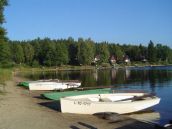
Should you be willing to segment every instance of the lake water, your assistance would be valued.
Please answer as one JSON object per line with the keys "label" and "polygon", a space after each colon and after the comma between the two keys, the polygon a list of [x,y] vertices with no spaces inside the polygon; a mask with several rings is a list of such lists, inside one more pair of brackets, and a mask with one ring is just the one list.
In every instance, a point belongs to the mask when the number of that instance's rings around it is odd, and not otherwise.
{"label": "lake water", "polygon": [[145,90],[149,92],[155,92],[157,96],[161,98],[161,103],[153,107],[154,111],[159,114],[159,118],[157,118],[153,121],[163,125],[169,122],[169,120],[172,120],[172,66],[159,66],[157,67],[135,67],[131,68],[115,69],[104,69],[106,70],[98,69],[93,70],[75,71],[67,71],[45,72],[37,72],[21,73],[21,76],[23,76],[30,79],[30,80],[47,79],[54,79],[56,78],[66,80],[74,80],[76,79],[82,81],[82,87],[91,87],[100,86],[98,87],[107,86],[113,86],[115,90],[128,90],[132,89]]}

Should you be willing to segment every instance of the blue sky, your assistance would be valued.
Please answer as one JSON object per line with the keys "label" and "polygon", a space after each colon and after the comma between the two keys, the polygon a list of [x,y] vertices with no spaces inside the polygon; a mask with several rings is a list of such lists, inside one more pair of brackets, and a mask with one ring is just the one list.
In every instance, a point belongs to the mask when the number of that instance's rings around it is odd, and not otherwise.
{"label": "blue sky", "polygon": [[5,10],[5,14],[6,22],[4,26],[7,30],[8,34],[6,35],[12,40],[24,40],[33,39],[38,37],[42,38],[47,37],[54,39],[64,38],[68,38],[70,36],[77,40],[79,36],[80,37],[87,38],[91,37],[95,41],[105,41],[117,43],[137,44],[141,43],[145,45],[151,40],[156,43],[162,43],[167,45],[172,46],[172,0],[9,0],[9,6]]}

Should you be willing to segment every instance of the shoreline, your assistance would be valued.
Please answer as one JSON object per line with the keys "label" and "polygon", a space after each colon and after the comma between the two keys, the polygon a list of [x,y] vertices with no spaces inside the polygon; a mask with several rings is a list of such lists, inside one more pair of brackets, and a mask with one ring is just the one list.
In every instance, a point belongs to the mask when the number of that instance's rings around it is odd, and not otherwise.
{"label": "shoreline", "polygon": [[150,67],[159,67],[172,66],[172,64],[164,65],[156,64],[158,65],[131,65],[119,66],[101,67],[103,66],[98,67],[92,66],[75,66],[59,67],[55,68],[51,67],[35,68],[29,67],[31,68],[26,67],[18,68],[14,68],[14,70],[12,71],[17,72],[26,72],[31,71],[35,72],[44,71],[76,71],[87,70],[102,69],[109,69],[113,68],[118,69],[133,68],[137,68]]}
{"label": "shoreline", "polygon": [[115,129],[119,128],[126,129],[130,128],[137,129],[137,128],[142,129],[148,128],[151,129],[157,128],[161,129],[162,128],[155,124],[150,124],[131,118],[119,115],[104,115],[100,117],[101,116],[89,115],[83,115],[75,114],[61,113],[59,110],[58,105],[56,101],[47,100],[43,99],[40,98],[40,93],[42,92],[35,92],[29,91],[21,87],[16,86],[16,85],[18,81],[22,81],[26,80],[16,75],[14,76],[13,76],[12,80],[6,82],[6,92],[4,95],[0,95],[0,112],[1,116],[0,121],[0,128],[4,129],[8,128],[9,129],[31,129],[29,128],[36,129],[67,129],[71,128],[72,129],[87,128],[89,127],[93,129]]}

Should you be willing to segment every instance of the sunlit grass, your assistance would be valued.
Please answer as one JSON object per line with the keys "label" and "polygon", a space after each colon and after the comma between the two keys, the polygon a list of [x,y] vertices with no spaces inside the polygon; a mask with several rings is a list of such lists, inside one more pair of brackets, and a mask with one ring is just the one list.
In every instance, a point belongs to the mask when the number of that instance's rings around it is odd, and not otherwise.
{"label": "sunlit grass", "polygon": [[12,69],[6,69],[0,68],[0,94],[2,94],[4,92],[6,83],[4,83],[12,78]]}

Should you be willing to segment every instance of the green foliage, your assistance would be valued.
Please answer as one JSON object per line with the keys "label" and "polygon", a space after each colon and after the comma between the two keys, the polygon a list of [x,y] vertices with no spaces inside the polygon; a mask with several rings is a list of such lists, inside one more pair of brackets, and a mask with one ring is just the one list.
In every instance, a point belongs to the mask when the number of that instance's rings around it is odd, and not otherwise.
{"label": "green foliage", "polygon": [[105,63],[109,62],[109,58],[110,54],[109,52],[108,45],[107,43],[102,43],[98,45],[97,51],[97,55],[100,55],[100,61],[101,63]]}
{"label": "green foliage", "polygon": [[0,24],[3,24],[5,20],[4,17],[3,13],[4,9],[4,7],[8,5],[8,1],[6,0],[0,0]]}
{"label": "green foliage", "polygon": [[167,64],[172,63],[172,49],[165,45],[158,44],[156,45],[150,40],[148,47],[140,45],[139,46],[135,45],[128,45],[110,44],[106,42],[99,43],[95,43],[90,39],[83,40],[85,39],[80,38],[76,42],[71,36],[67,39],[52,40],[48,38],[42,39],[38,38],[34,40],[28,41],[8,41],[6,35],[6,31],[2,26],[5,21],[4,16],[4,7],[8,5],[8,0],[0,0],[0,67],[8,67],[12,66],[16,64],[30,65],[35,67],[40,66],[57,66],[69,64],[74,65],[78,64],[89,65],[94,61],[95,55],[100,57],[99,63],[104,64],[108,63],[110,55],[116,56],[117,61],[123,62],[124,56],[128,56],[133,62],[138,61],[142,61],[147,60],[152,63],[157,63]]}
{"label": "green foliage", "polygon": [[[155,47],[154,44],[151,40],[148,47],[140,45],[139,46],[133,45],[128,45],[110,44],[105,42],[99,43],[95,43],[90,39],[85,40],[81,38],[76,41],[75,42],[72,38],[56,40],[52,40],[48,38],[42,39],[38,39],[40,38],[30,41],[9,41],[9,43],[4,45],[4,46],[0,43],[0,48],[4,47],[2,51],[4,50],[1,55],[3,54],[5,55],[0,57],[1,62],[0,67],[2,63],[7,64],[6,66],[12,66],[15,64],[26,64],[34,67],[45,66],[58,66],[70,64],[71,65],[75,65],[79,64],[86,65],[90,65],[93,61],[95,56],[101,57],[97,64],[104,65],[103,63],[108,63],[110,55],[114,55],[116,58],[118,63],[123,63],[124,56],[127,55],[131,59],[131,63],[136,62],[143,62],[144,65],[150,62],[151,64],[167,64],[172,63],[172,49],[166,45],[158,44]],[[11,60],[15,63],[10,63],[9,56],[12,55]],[[10,51],[8,48],[10,44]],[[149,62],[145,61],[142,60],[148,60]],[[7,45],[5,49],[5,45]]]}
{"label": "green foliage", "polygon": [[104,67],[110,67],[110,64],[108,63],[102,63],[101,66]]}
{"label": "green foliage", "polygon": [[54,58],[54,65],[56,66],[59,65],[57,66],[67,64],[69,62],[68,53],[67,46],[66,48],[65,44],[61,43],[62,44],[56,44],[55,54],[53,55],[55,55]]}
{"label": "green foliage", "polygon": [[0,84],[4,83],[6,81],[11,79],[12,77],[12,70],[10,69],[4,69],[0,68]]}
{"label": "green foliage", "polygon": [[23,44],[23,49],[25,60],[26,65],[27,64],[31,64],[34,56],[34,49],[32,45],[28,43],[24,43],[26,44]]}
{"label": "green foliage", "polygon": [[18,64],[24,63],[24,54],[23,49],[21,45],[22,44],[14,43],[12,44],[11,44],[12,58],[13,61]]}
{"label": "green foliage", "polygon": [[11,54],[9,44],[2,39],[0,39],[0,63],[1,63],[5,61],[10,61]]}
{"label": "green foliage", "polygon": [[[58,66],[70,64],[71,65],[81,64],[84,65],[89,65],[93,62],[94,58],[97,54],[100,58],[100,59],[97,64],[108,63],[109,59],[110,55],[114,55],[117,59],[117,63],[123,62],[124,55],[126,55],[131,59],[131,63],[133,64],[132,62],[141,62],[145,59],[148,59],[151,63],[155,63],[166,64],[172,63],[172,49],[169,47],[164,45],[158,44],[155,47],[153,42],[152,41],[150,42],[148,47],[140,45],[139,46],[133,45],[129,45],[109,44],[105,42],[99,43],[94,43],[91,39],[87,39],[85,40],[81,38],[76,41],[74,41],[71,37],[66,40],[64,39],[56,40],[52,40],[48,38],[42,39],[38,39],[40,38],[30,41],[9,41],[10,47],[10,51],[8,50],[4,51],[4,56],[0,57],[1,61],[8,65],[8,66],[12,65],[14,65],[5,60],[9,58],[1,58],[11,54],[12,56],[12,61],[17,64],[25,64],[30,65],[34,67],[43,66]],[[8,48],[9,44],[7,47]],[[9,54],[7,53],[10,52]]]}
{"label": "green foliage", "polygon": [[78,48],[77,43],[76,43],[72,40],[73,41],[69,40],[68,42],[69,42],[68,48],[69,60],[69,64],[73,64],[71,65],[76,64],[74,65],[78,64],[77,58]]}
{"label": "green foliage", "polygon": [[117,56],[115,57],[119,60],[122,60],[124,55],[125,55],[124,51],[122,49],[119,45],[114,44],[110,44],[109,46],[109,50],[111,54],[112,55]]}
{"label": "green foliage", "polygon": [[32,65],[34,67],[39,67],[39,62],[37,60],[33,60]]}
{"label": "green foliage", "polygon": [[169,47],[165,45],[157,44],[156,48],[157,50],[157,58],[161,61],[169,62],[171,57],[171,51]]}
{"label": "green foliage", "polygon": [[14,63],[10,61],[2,61],[0,64],[0,68],[10,68],[14,66]]}
{"label": "green foliage", "polygon": [[10,62],[10,53],[9,44],[7,42],[7,38],[5,37],[6,33],[5,29],[2,27],[2,25],[4,22],[5,21],[3,13],[4,11],[4,7],[7,6],[8,3],[7,0],[0,0],[0,64],[3,65],[5,64],[3,63]]}
{"label": "green foliage", "polygon": [[148,45],[148,60],[151,62],[156,62],[157,58],[156,59],[157,53],[155,46],[154,48],[154,44],[150,39],[150,43]]}
{"label": "green foliage", "polygon": [[172,63],[172,50],[170,50],[168,60],[171,65]]}
{"label": "green foliage", "polygon": [[147,59],[148,58],[148,54],[147,47],[141,45],[141,44],[139,45],[140,53],[140,58],[143,59]]}
{"label": "green foliage", "polygon": [[5,87],[6,83],[4,83],[12,78],[12,70],[10,69],[4,69],[0,68],[0,93],[5,91]]}
{"label": "green foliage", "polygon": [[53,59],[55,51],[55,44],[53,43],[52,42],[50,39],[46,38],[44,39],[43,39],[41,44],[40,45],[41,49],[39,53],[39,56],[40,64],[48,66],[52,66],[53,63]]}
{"label": "green foliage", "polygon": [[89,39],[85,40],[85,41],[81,39],[79,39],[78,42],[78,55],[77,53],[78,57],[78,60],[80,64],[89,65],[92,63],[94,56],[94,45],[93,41],[92,41]]}

